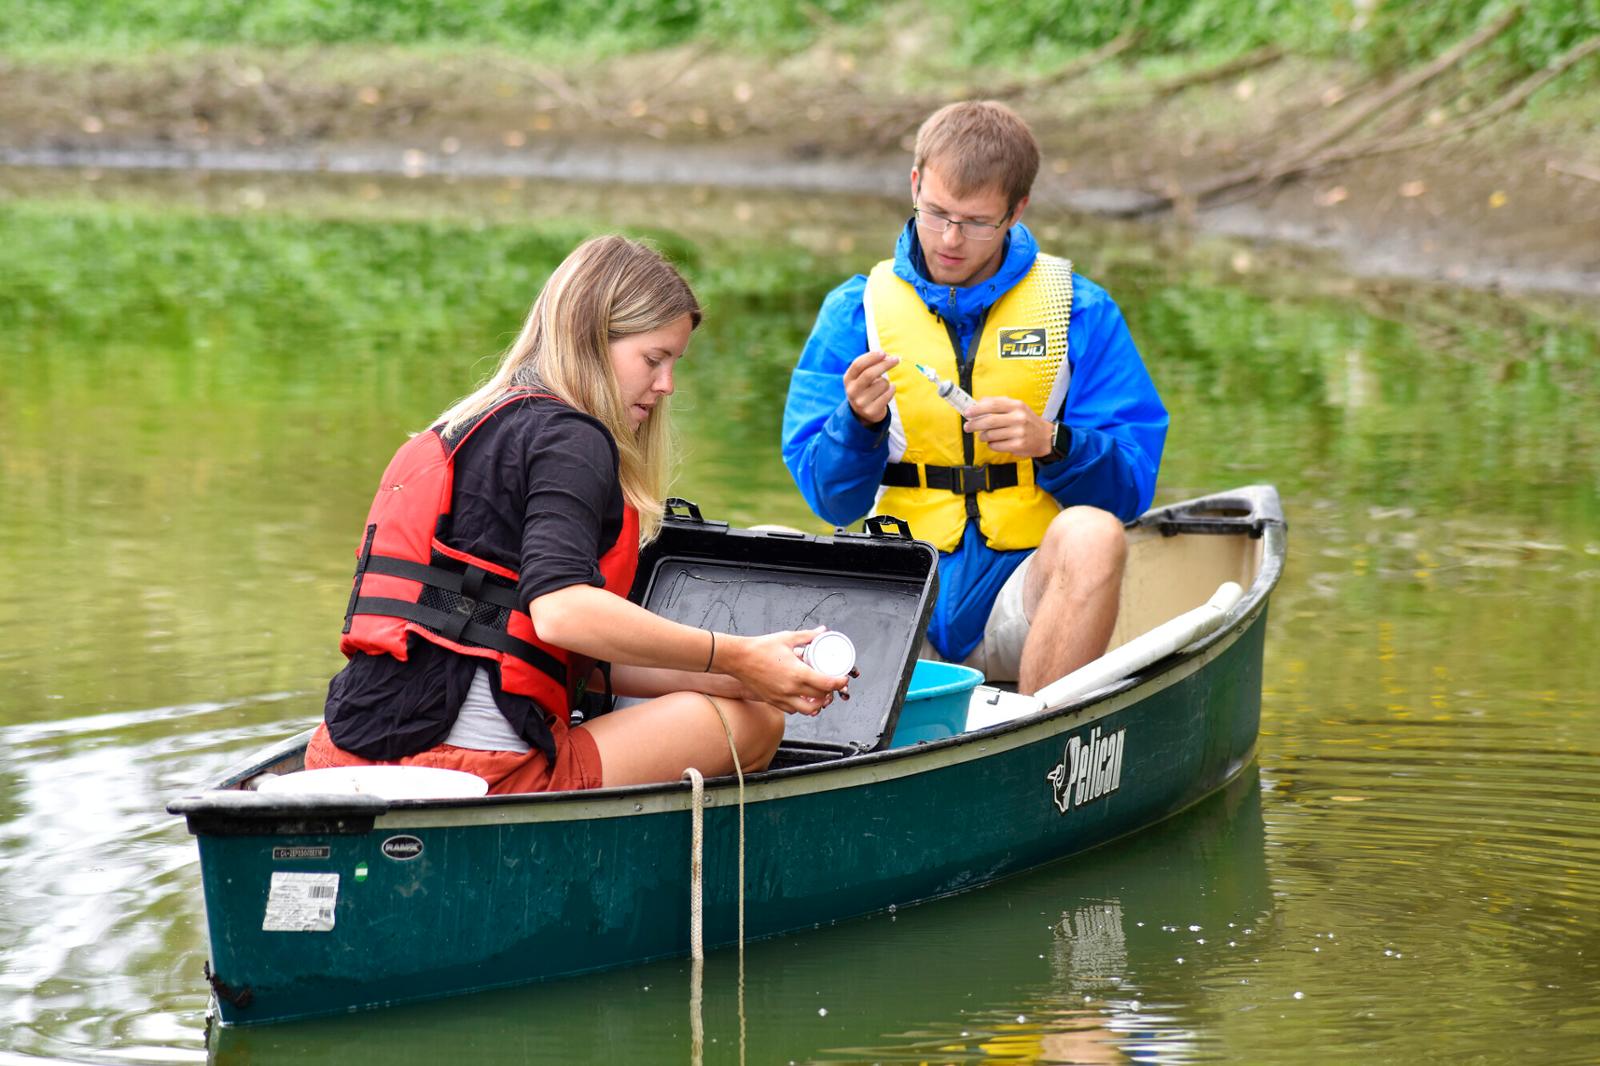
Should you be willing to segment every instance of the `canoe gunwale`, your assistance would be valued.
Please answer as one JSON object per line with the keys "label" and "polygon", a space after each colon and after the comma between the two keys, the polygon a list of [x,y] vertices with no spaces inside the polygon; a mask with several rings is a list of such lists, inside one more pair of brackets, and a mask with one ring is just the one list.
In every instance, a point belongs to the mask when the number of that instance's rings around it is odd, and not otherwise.
{"label": "canoe gunwale", "polygon": [[[1250,486],[1150,511],[1128,527],[1154,530],[1165,536],[1181,534],[1246,535],[1264,541],[1260,564],[1248,589],[1215,632],[1113,684],[1060,707],[937,740],[749,774],[744,779],[746,804],[826,792],[917,774],[985,757],[1080,727],[1139,702],[1190,675],[1227,650],[1256,623],[1280,577],[1285,562],[1287,529],[1276,491],[1270,486]],[[244,786],[252,778],[290,764],[302,753],[314,730],[308,729],[234,765],[199,792],[174,799],[166,810],[185,817],[194,835],[274,836],[298,830],[344,835],[391,827],[608,818],[687,809],[691,802],[689,782],[677,781],[557,793],[538,793],[435,800],[386,800],[373,796],[330,796],[257,793]],[[705,806],[734,803],[737,781],[729,776],[706,781]]]}
{"label": "canoe gunwale", "polygon": [[[1159,667],[1065,707],[913,747],[863,754],[823,764],[746,775],[744,802],[745,808],[898,780],[990,758],[1093,725],[1102,719],[1135,706],[1193,675],[1226,652],[1254,625],[1260,613],[1257,609],[1220,632],[1203,648],[1169,658]],[[692,802],[688,783],[672,783],[564,793],[496,796],[462,802],[409,801],[395,804],[375,821],[381,830],[491,824],[592,820],[687,810]],[[738,803],[737,782],[729,777],[707,780],[704,803],[707,808]],[[1229,772],[1229,778],[1250,762],[1247,757]]]}

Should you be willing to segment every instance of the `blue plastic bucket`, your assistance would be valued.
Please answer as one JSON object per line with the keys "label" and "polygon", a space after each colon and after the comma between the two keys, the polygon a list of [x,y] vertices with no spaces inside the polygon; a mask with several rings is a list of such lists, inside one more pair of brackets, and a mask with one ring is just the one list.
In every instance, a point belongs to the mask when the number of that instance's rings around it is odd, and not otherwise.
{"label": "blue plastic bucket", "polygon": [[929,660],[917,660],[889,747],[896,748],[952,736],[964,731],[969,701],[973,689],[985,679],[980,671],[963,665]]}

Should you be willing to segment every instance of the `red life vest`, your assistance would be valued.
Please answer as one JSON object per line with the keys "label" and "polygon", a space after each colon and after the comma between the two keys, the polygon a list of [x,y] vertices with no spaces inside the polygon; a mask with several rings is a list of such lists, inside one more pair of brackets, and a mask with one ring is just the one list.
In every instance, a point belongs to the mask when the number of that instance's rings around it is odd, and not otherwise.
{"label": "red life vest", "polygon": [[[437,426],[406,441],[390,461],[368,514],[340,644],[343,654],[387,654],[406,661],[409,633],[452,651],[498,664],[502,689],[530,697],[548,712],[567,721],[579,670],[586,676],[592,661],[539,640],[524,606],[517,600],[517,572],[443,543],[437,537],[450,515],[456,452],[477,429],[506,406],[532,397],[560,399],[545,393],[519,390],[481,414],[455,440],[447,442]],[[638,561],[639,527],[637,510],[624,503],[622,528],[613,546],[597,561],[607,589],[625,596],[632,584]]]}

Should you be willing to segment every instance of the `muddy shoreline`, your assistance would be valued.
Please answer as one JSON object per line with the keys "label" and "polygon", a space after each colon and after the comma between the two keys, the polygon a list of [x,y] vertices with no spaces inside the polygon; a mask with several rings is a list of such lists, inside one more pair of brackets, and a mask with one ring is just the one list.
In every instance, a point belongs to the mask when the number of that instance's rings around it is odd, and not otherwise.
{"label": "muddy shoreline", "polygon": [[[645,88],[601,69],[559,71],[504,57],[455,57],[208,54],[92,64],[85,69],[0,59],[0,166],[282,173],[300,172],[728,186],[897,197],[905,194],[909,136],[930,96],[866,80],[832,54],[769,67],[686,51],[661,58],[679,73]],[[1337,67],[1286,60],[1228,79],[1153,98],[1136,83],[1101,85],[1092,93],[1045,90],[1013,102],[1038,131],[1047,159],[1034,195],[1040,207],[1094,216],[1151,218],[1159,225],[1328,250],[1356,275],[1422,278],[1477,287],[1556,292],[1600,299],[1600,138],[1589,110],[1549,108],[1539,121],[1511,121],[1470,137],[1324,169],[1203,206],[1184,199],[1181,190],[1281,149],[1285,138],[1305,136],[1353,73]]]}

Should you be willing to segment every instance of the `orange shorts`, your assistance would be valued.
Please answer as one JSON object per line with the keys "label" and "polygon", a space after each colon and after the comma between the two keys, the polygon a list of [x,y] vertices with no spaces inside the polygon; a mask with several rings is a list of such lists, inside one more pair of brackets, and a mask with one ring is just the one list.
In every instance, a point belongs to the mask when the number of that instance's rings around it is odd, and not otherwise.
{"label": "orange shorts", "polygon": [[603,781],[598,747],[590,733],[556,722],[552,725],[558,753],[553,767],[538,747],[526,753],[469,749],[445,744],[396,760],[369,760],[343,750],[332,741],[325,724],[320,724],[309,742],[305,756],[305,769],[347,766],[380,765],[402,765],[440,768],[473,773],[489,782],[489,794],[503,794],[574,790],[600,787]]}

